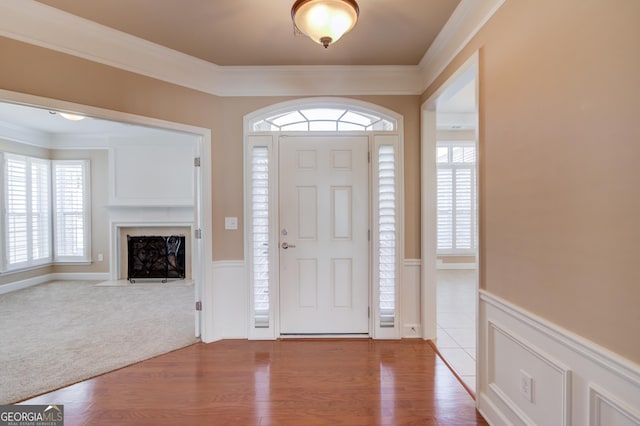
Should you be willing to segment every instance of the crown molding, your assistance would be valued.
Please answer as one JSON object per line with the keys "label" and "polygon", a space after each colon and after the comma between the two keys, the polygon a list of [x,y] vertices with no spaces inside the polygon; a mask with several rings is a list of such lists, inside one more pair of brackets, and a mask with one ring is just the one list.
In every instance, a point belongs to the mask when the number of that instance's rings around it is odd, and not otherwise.
{"label": "crown molding", "polygon": [[470,41],[503,4],[507,0],[462,0],[427,51],[419,64],[422,77],[420,93],[424,92],[444,70],[455,57]]}
{"label": "crown molding", "polygon": [[32,0],[3,0],[0,4],[0,35],[17,40],[207,93],[220,96],[273,96],[420,95],[486,21],[505,0],[462,0],[445,26],[419,65],[411,66],[220,66],[188,55],[99,24]]}
{"label": "crown molding", "polygon": [[47,149],[52,149],[52,140],[50,134],[34,129],[30,129],[10,123],[0,121],[0,139],[4,139],[10,141]]}

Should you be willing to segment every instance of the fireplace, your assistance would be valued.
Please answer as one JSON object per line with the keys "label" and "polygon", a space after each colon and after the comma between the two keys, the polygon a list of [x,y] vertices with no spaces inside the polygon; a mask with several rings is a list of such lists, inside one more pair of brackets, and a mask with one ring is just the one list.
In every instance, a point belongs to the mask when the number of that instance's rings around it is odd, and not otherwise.
{"label": "fireplace", "polygon": [[179,235],[162,236],[154,235],[127,235],[128,266],[127,271],[127,278],[132,284],[137,280],[160,280],[165,283],[170,279],[184,279],[186,270],[185,267],[185,235]]}

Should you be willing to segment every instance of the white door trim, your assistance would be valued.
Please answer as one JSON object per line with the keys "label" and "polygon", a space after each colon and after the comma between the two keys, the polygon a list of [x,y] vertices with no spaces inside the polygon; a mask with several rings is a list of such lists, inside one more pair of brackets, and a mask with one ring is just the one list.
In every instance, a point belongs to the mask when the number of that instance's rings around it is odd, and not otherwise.
{"label": "white door trim", "polygon": [[[436,273],[437,263],[437,218],[436,201],[437,197],[436,162],[435,156],[437,140],[436,112],[438,98],[464,74],[473,68],[475,73],[476,88],[475,101],[476,111],[479,111],[479,98],[478,93],[479,81],[479,53],[476,51],[423,103],[421,110],[422,129],[421,152],[421,227],[422,231],[421,240],[422,265],[421,272],[421,312],[423,335],[423,339],[437,339]],[[477,160],[476,166],[477,210],[476,227],[480,222],[480,180],[478,175],[480,169],[479,128],[479,122],[476,117],[475,129],[476,155]],[[480,242],[482,237],[478,231],[476,270],[476,285],[479,285],[481,258]],[[479,324],[478,315],[478,298],[476,298],[476,328]],[[483,361],[482,353],[478,353],[476,364],[480,365]]]}

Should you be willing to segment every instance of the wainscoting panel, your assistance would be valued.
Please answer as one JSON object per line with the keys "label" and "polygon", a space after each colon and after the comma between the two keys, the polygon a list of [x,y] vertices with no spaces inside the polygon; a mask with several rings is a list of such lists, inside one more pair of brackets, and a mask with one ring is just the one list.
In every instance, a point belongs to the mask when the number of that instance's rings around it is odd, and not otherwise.
{"label": "wainscoting panel", "polygon": [[130,137],[111,138],[111,146],[109,154],[109,202],[111,206],[193,206],[195,194],[193,164],[196,153],[197,138],[192,135],[156,132],[149,131],[149,135]]}
{"label": "wainscoting panel", "polygon": [[210,321],[207,329],[213,331],[207,335],[207,341],[214,341],[224,339],[248,339],[248,303],[249,298],[247,278],[244,260],[237,261],[216,261],[212,263],[211,276],[212,285],[209,300],[205,301],[209,311],[205,321]]}
{"label": "wainscoting panel", "polygon": [[481,289],[479,311],[478,391],[477,398],[479,410],[492,425],[545,425],[640,426],[640,366]]}
{"label": "wainscoting panel", "polygon": [[493,322],[489,321],[488,326],[488,346],[489,350],[488,375],[489,388],[501,402],[505,405],[525,424],[542,424],[567,425],[569,411],[570,371],[556,361],[551,359],[521,337],[515,335]]}
{"label": "wainscoting panel", "polygon": [[605,391],[592,384],[589,386],[590,406],[590,426],[606,426],[611,425],[632,426],[636,426],[640,425],[640,414],[638,411],[638,406],[635,410],[617,398],[610,395]]}
{"label": "wainscoting panel", "polygon": [[421,260],[417,259],[405,259],[404,264],[404,268],[401,280],[401,304],[402,338],[422,338],[421,319],[421,308],[420,304],[421,298],[420,281],[421,275]]}

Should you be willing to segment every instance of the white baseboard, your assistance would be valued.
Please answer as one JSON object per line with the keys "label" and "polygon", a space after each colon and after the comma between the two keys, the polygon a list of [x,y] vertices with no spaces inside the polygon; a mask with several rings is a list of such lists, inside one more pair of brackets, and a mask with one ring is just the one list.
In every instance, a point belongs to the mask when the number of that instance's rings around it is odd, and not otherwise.
{"label": "white baseboard", "polygon": [[4,294],[19,290],[26,288],[44,283],[52,280],[51,276],[54,274],[45,274],[39,276],[10,283],[6,284],[0,285],[0,294]]}
{"label": "white baseboard", "polygon": [[111,275],[108,271],[104,273],[55,273],[51,274],[51,280],[67,280],[80,281],[78,280],[87,281],[106,281],[111,279]]}
{"label": "white baseboard", "polygon": [[[481,289],[479,310],[478,409],[492,425],[522,424],[587,425],[593,426],[600,425],[619,426],[640,425],[640,366],[542,318]],[[532,396],[530,401],[522,391],[522,382],[524,375],[532,378]]]}
{"label": "white baseboard", "polygon": [[4,294],[52,281],[59,280],[105,281],[110,279],[110,273],[50,273],[2,285],[0,285],[0,294]]}
{"label": "white baseboard", "polygon": [[438,260],[436,264],[436,269],[441,270],[472,270],[477,268],[477,263],[446,263]]}

